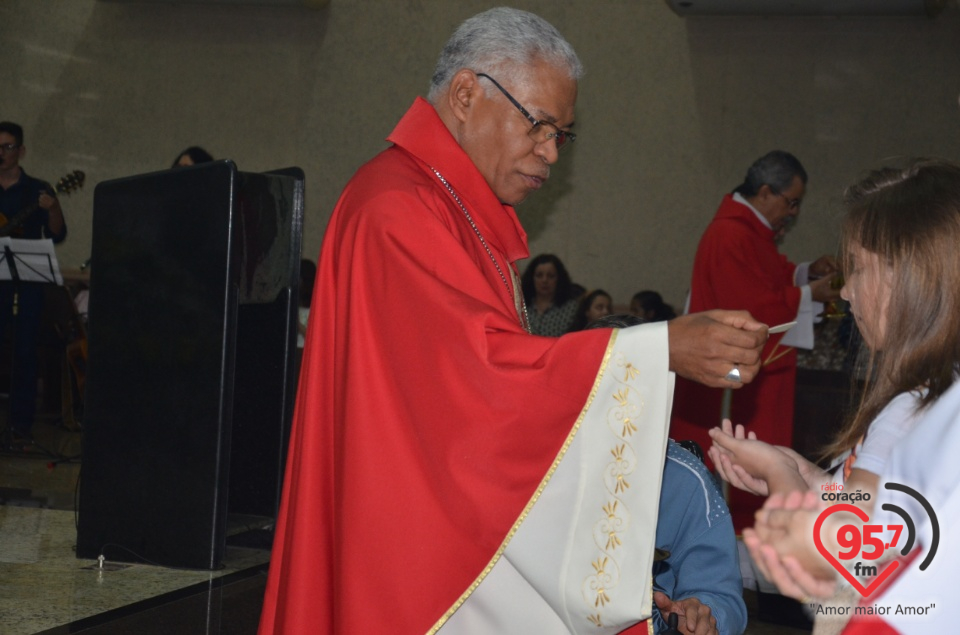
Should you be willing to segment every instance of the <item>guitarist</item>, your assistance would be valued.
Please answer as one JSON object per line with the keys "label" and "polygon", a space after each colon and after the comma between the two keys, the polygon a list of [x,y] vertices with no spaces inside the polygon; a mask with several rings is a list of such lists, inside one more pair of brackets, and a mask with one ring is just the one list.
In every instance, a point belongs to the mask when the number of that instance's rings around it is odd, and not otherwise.
{"label": "guitarist", "polygon": [[[0,211],[5,219],[12,219],[21,212],[32,207],[37,207],[17,228],[12,235],[17,238],[36,239],[51,238],[55,244],[65,240],[67,229],[61,207],[54,190],[48,183],[27,175],[18,163],[26,154],[22,126],[9,122],[0,122]],[[18,304],[14,335],[13,367],[11,371],[9,426],[13,439],[30,440],[35,411],[38,369],[37,347],[44,292],[42,286],[34,284],[22,284],[19,289]],[[13,284],[3,282],[0,286],[0,335],[5,335],[13,312]],[[0,359],[0,365],[6,365],[6,360]]]}

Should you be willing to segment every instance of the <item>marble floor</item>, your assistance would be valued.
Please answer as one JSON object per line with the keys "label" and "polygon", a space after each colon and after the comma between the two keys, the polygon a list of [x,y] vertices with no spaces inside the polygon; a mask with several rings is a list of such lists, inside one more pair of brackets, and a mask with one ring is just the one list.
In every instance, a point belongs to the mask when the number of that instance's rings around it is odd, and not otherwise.
{"label": "marble floor", "polygon": [[[105,562],[102,568],[96,560],[76,559],[76,497],[81,468],[79,460],[79,436],[35,426],[34,435],[41,446],[15,452],[0,452],[0,635],[61,635],[80,633],[87,635],[217,634],[256,635],[269,557],[269,533],[253,528],[251,518],[230,517],[223,569],[216,571],[181,570],[142,564]],[[786,625],[783,618],[796,607],[782,597],[760,597],[745,591],[750,618],[746,635],[805,635],[811,629]]]}
{"label": "marble floor", "polygon": [[250,519],[240,519],[232,523],[234,537],[228,539],[223,568],[215,571],[180,570],[155,566],[77,559],[75,552],[76,537],[75,494],[81,465],[76,461],[58,462],[36,448],[32,452],[0,453],[0,635],[87,633],[91,635],[103,633],[255,633],[270,551],[261,543],[254,547],[230,545],[239,535],[238,527],[249,528]]}

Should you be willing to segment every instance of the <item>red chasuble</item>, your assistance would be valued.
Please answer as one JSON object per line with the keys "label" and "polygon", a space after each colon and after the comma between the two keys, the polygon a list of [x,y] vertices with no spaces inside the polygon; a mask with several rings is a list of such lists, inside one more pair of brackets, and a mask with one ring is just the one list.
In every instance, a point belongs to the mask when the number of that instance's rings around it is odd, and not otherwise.
{"label": "red chasuble", "polygon": [[[550,468],[586,402],[610,337],[610,330],[587,331],[558,339],[531,336],[523,330],[509,282],[514,261],[528,256],[525,235],[512,208],[501,204],[428,103],[418,98],[388,139],[394,144],[360,169],[345,188],[325,233],[304,354],[282,500],[260,628],[260,634],[322,633],[327,634],[430,633],[489,563]],[[459,196],[489,248],[489,254],[465,214],[430,168],[438,170]]]}
{"label": "red chasuble", "polygon": [[[748,310],[754,318],[771,326],[796,320],[802,291],[794,285],[795,266],[777,251],[773,231],[764,225],[751,209],[727,195],[700,241],[695,258],[691,288],[690,313],[714,309]],[[778,345],[782,335],[771,336],[762,352],[763,368],[753,382],[733,392],[731,413],[733,421],[756,433],[759,439],[777,445],[792,446],[796,358],[795,349]],[[677,377],[670,437],[679,440],[695,440],[706,450],[712,443],[706,431],[719,424],[723,389],[711,388]],[[736,530],[753,525],[753,513],[763,501],[759,498],[732,488],[730,506]]]}
{"label": "red chasuble", "polygon": [[[876,589],[869,596],[861,599],[841,635],[895,635],[912,632],[927,633],[937,632],[937,628],[927,623],[925,619],[916,615],[905,615],[902,606],[926,608],[927,604],[904,601],[902,596],[898,597],[897,588],[905,579],[917,574],[918,566],[917,560],[922,551],[922,547],[918,546],[905,557],[897,557],[901,565],[882,583],[879,594]],[[886,608],[887,619],[877,616],[878,609]],[[881,571],[891,563],[880,564]],[[901,611],[896,611],[899,606]]]}

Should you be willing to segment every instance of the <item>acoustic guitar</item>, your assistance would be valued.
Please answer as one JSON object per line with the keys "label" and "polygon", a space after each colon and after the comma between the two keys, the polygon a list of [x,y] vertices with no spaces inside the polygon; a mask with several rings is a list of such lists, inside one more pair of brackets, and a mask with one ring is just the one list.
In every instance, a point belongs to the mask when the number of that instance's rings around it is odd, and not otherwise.
{"label": "acoustic guitar", "polygon": [[[40,209],[39,203],[35,202],[9,217],[0,212],[0,237],[10,236],[20,229],[29,217]],[[58,181],[55,187],[55,191],[60,194],[68,194],[78,189],[82,188],[85,180],[85,173],[79,170],[74,170],[63,177]]]}

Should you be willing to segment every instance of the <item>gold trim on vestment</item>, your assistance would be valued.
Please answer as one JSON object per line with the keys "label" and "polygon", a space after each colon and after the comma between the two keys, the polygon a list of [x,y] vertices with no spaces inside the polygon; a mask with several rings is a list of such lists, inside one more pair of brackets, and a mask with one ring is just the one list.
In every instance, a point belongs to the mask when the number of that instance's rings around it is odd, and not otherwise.
{"label": "gold trim on vestment", "polygon": [[587,615],[587,620],[596,627],[605,627],[604,612],[613,601],[610,592],[620,586],[623,574],[622,558],[617,550],[624,544],[620,536],[630,531],[632,515],[622,497],[632,485],[628,479],[637,469],[638,459],[631,441],[646,410],[646,402],[631,383],[641,377],[641,371],[621,352],[613,355],[613,360],[622,372],[622,380],[617,372],[610,375],[616,390],[609,396],[612,400],[605,417],[608,431],[613,435],[613,444],[609,451],[613,459],[605,465],[601,475],[608,498],[597,512],[599,517],[594,524],[593,539],[599,555],[590,562],[593,572],[585,577],[580,589],[588,611],[596,611]]}
{"label": "gold trim on vestment", "polygon": [[553,463],[516,521],[504,539],[496,552],[482,572],[454,604],[434,625],[426,635],[434,635],[462,605],[476,589],[497,563],[515,534],[524,521],[546,487],[566,453],[596,395],[611,357],[619,329],[612,329],[612,333],[595,380],[585,404]]}

